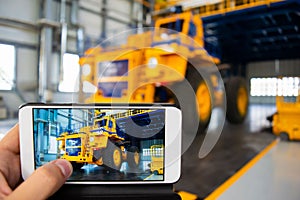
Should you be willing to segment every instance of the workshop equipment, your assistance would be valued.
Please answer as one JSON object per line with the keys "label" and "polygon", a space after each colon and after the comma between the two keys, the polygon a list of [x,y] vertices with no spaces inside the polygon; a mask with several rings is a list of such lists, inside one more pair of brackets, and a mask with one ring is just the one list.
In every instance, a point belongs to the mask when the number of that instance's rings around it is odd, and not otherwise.
{"label": "workshop equipment", "polygon": [[151,172],[155,174],[155,175],[162,174],[163,174],[164,170],[164,146],[162,145],[153,145],[150,147],[150,151],[151,159],[150,168]]}
{"label": "workshop equipment", "polygon": [[279,136],[283,140],[300,140],[300,103],[299,97],[293,97],[295,98],[289,97],[277,96],[276,99],[276,105],[277,111],[272,117],[272,130],[275,135]]}

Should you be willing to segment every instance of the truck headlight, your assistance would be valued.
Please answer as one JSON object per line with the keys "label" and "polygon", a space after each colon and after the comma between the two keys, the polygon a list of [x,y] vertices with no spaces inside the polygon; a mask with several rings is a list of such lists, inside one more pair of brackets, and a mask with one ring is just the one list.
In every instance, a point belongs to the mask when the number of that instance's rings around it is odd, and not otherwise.
{"label": "truck headlight", "polygon": [[94,142],[94,137],[90,137],[90,142]]}
{"label": "truck headlight", "polygon": [[148,67],[152,69],[156,67],[158,63],[158,62],[157,58],[153,57],[151,57],[148,61]]}
{"label": "truck headlight", "polygon": [[85,76],[89,75],[91,71],[91,66],[88,64],[84,64],[82,67],[82,74]]}

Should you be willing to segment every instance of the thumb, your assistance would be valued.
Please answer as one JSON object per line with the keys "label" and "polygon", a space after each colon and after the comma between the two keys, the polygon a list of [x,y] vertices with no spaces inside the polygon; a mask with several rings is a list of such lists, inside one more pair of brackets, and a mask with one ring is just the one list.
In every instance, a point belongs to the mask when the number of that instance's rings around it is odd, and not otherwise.
{"label": "thumb", "polygon": [[72,166],[70,162],[62,159],[58,159],[46,164],[39,168],[25,181],[10,194],[7,199],[20,199],[18,200],[27,199],[35,199],[39,200],[46,199],[52,195],[64,184],[67,179],[72,173]]}

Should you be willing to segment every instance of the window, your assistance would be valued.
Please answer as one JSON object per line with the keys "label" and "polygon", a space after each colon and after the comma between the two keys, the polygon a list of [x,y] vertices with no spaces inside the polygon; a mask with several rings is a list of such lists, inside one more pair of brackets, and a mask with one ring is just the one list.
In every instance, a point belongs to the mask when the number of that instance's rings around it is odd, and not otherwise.
{"label": "window", "polygon": [[79,90],[79,72],[80,68],[79,63],[79,56],[75,54],[73,54],[65,53],[63,59],[63,78],[60,84],[59,83],[59,88],[58,88],[60,92],[78,92]]}
{"label": "window", "polygon": [[15,70],[15,47],[11,45],[0,44],[0,90],[10,90],[14,87],[15,73],[16,75]]}
{"label": "window", "polygon": [[113,128],[113,123],[110,119],[109,122],[108,128],[109,126],[109,128]]}
{"label": "window", "polygon": [[161,23],[160,28],[170,29],[175,31],[180,32],[182,31],[183,27],[184,20],[182,19],[178,19],[174,22],[166,23],[167,24],[162,24]]}
{"label": "window", "polygon": [[297,96],[299,95],[300,83],[300,78],[298,77],[285,77],[281,78],[252,78],[250,81],[250,92],[251,96]]}

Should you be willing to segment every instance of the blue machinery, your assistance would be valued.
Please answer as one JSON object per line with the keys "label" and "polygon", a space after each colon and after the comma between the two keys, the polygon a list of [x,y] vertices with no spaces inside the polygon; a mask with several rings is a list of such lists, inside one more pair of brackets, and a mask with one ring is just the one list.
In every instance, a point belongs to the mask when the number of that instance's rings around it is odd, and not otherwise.
{"label": "blue machinery", "polygon": [[286,59],[299,58],[300,40],[300,0],[289,0],[287,1],[280,1],[268,4],[264,4],[256,6],[230,11],[226,13],[204,16],[202,17],[204,30],[205,46],[208,52],[218,48],[222,62],[240,62],[240,63],[252,61],[280,59]]}
{"label": "blue machinery", "polygon": [[284,59],[292,59],[299,58],[300,40],[300,0],[218,0],[210,1],[184,0],[170,1],[162,1],[157,2],[155,6],[154,16],[158,16],[169,15],[172,9],[181,12],[187,12],[191,11],[202,19],[203,23],[205,48],[209,54],[219,58],[222,63],[244,63],[263,60]]}

